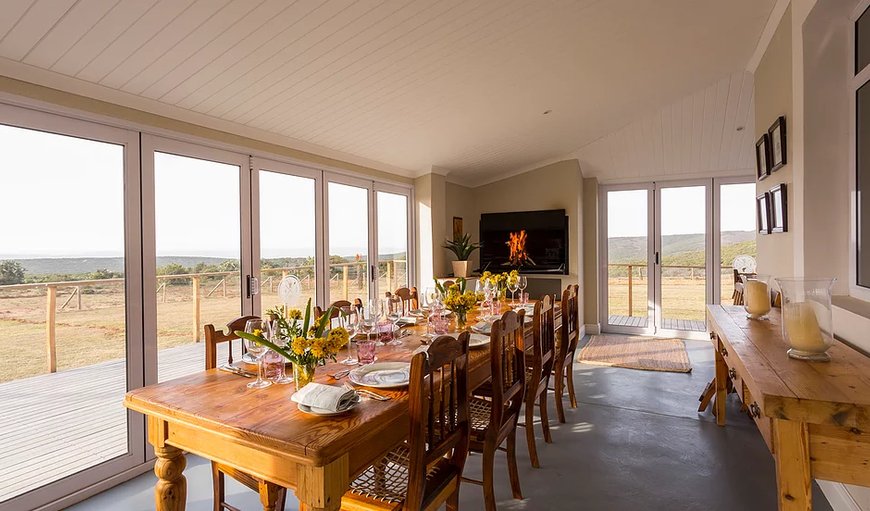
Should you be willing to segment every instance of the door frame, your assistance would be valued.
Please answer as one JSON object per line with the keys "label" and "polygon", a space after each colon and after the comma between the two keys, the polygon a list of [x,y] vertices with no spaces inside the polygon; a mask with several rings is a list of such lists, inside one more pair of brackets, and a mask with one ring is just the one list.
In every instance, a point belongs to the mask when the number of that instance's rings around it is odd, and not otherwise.
{"label": "door frame", "polygon": [[[381,192],[404,196],[407,201],[406,219],[407,224],[406,243],[406,251],[408,283],[409,287],[414,285],[416,281],[416,264],[413,256],[414,252],[415,239],[415,221],[413,201],[414,197],[412,188],[377,182],[373,182],[373,196],[372,211],[375,231],[377,231],[379,219],[378,214],[378,206],[377,193]],[[390,289],[384,290],[379,290],[379,275],[376,275],[374,279],[374,299],[383,295],[385,291],[395,291]],[[374,246],[375,268],[377,270],[377,259],[379,255],[380,248],[376,242]],[[375,239],[377,239],[377,232],[375,232]]]}

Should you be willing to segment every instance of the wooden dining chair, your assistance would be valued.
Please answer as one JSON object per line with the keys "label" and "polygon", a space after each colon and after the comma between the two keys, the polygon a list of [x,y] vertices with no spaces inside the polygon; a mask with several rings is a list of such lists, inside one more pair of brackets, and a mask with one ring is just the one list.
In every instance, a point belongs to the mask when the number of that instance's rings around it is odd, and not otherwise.
{"label": "wooden dining chair", "polygon": [[[240,470],[213,461],[211,462],[213,486],[214,511],[241,511],[225,501],[225,475],[228,475],[259,494],[261,487],[265,488],[264,481]],[[210,323],[204,326],[206,347],[205,366],[206,370],[217,368],[217,346],[224,342],[229,343],[228,363],[233,363],[232,346],[234,340],[242,340],[233,333],[237,330],[244,330],[248,319],[260,319],[256,316],[242,316],[227,324],[227,332],[219,331]],[[281,488],[278,499],[278,509],[284,509],[286,498],[286,490]]]}
{"label": "wooden dining chair", "polygon": [[496,511],[493,476],[495,451],[505,442],[511,488],[514,499],[522,499],[516,456],[516,427],[525,395],[525,360],[523,346],[523,312],[521,308],[518,312],[508,311],[492,324],[490,347],[491,380],[484,393],[473,391],[469,404],[471,427],[470,451],[483,454],[482,465],[483,481],[464,479],[483,486],[486,511]]}
{"label": "wooden dining chair", "polygon": [[463,332],[458,339],[448,336],[440,336],[431,343],[427,351],[416,354],[411,361],[408,408],[410,427],[408,440],[369,467],[350,484],[350,490],[342,499],[341,509],[349,511],[372,510],[420,510],[433,511],[445,504],[448,511],[458,511],[459,488],[467,455],[470,429],[468,405],[468,332]]}
{"label": "wooden dining chair", "polygon": [[[396,296],[400,298],[405,302],[409,304],[409,309],[419,309],[419,298],[416,286],[411,288],[405,287],[400,288],[396,289],[392,296]],[[387,291],[387,296],[388,298],[392,295]]]}
{"label": "wooden dining chair", "polygon": [[[340,309],[344,307],[350,307],[355,306],[350,301],[346,300],[336,300],[329,306],[333,308],[330,320],[338,317]],[[324,314],[324,310],[318,306],[315,306],[314,310],[314,314],[315,318],[319,318]],[[359,302],[359,307],[363,306],[360,299],[356,299],[355,302]]]}
{"label": "wooden dining chair", "polygon": [[546,443],[552,443],[547,406],[547,398],[549,382],[555,359],[555,335],[554,306],[550,297],[546,294],[541,301],[536,302],[533,313],[533,330],[531,355],[526,346],[526,383],[525,418],[524,424],[519,424],[525,427],[528,446],[532,467],[541,468],[536,446],[534,427],[534,414],[536,403],[539,408],[544,439]]}
{"label": "wooden dining chair", "polygon": [[562,399],[567,388],[570,406],[575,409],[577,405],[573,381],[573,363],[579,339],[579,330],[578,317],[579,313],[577,293],[579,286],[575,285],[569,285],[562,294],[561,309],[561,327],[556,348],[556,356],[553,368],[555,401],[558,418],[561,423],[566,423]]}

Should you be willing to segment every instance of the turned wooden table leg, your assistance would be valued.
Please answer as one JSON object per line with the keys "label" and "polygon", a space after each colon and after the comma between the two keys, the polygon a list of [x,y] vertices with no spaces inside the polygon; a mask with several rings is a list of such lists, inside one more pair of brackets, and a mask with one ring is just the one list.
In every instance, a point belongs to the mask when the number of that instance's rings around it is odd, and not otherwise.
{"label": "turned wooden table leg", "polygon": [[158,479],[155,488],[155,505],[157,511],[184,511],[186,504],[186,479],[182,472],[187,464],[182,450],[167,444],[160,447],[156,446],[154,448],[157,458],[154,471]]}
{"label": "turned wooden table leg", "polygon": [[295,493],[301,505],[307,511],[340,511],[342,497],[349,487],[350,481],[348,455],[344,456],[323,467],[314,467],[309,465],[297,464],[297,471],[298,483]]}
{"label": "turned wooden table leg", "polygon": [[779,511],[810,511],[812,507],[812,479],[810,463],[808,427],[804,423],[773,419],[773,430],[774,454],[776,465]]}
{"label": "turned wooden table leg", "polygon": [[719,426],[724,426],[726,417],[725,409],[727,392],[728,371],[727,366],[721,352],[722,350],[721,343],[717,341],[715,352],[715,397],[713,402],[714,406],[714,413],[716,417],[716,421]]}

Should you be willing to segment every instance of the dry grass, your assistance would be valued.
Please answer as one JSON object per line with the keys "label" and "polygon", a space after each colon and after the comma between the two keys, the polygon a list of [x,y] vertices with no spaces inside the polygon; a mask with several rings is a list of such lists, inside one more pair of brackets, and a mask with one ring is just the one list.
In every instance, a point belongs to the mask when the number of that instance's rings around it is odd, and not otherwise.
{"label": "dry grass", "polygon": [[[76,310],[76,298],[56,314],[57,367],[60,371],[126,357],[123,285],[108,285],[86,291],[82,298],[82,310]],[[0,358],[0,382],[47,373],[45,294],[43,290],[0,291],[0,332],[11,356]],[[192,292],[190,284],[167,286],[164,303],[162,292],[158,294],[158,359],[160,350],[195,342],[195,332],[202,337],[202,325],[211,323],[222,326],[240,314],[239,282],[228,283],[226,297],[220,287],[209,297],[205,296],[215,284],[204,284],[201,289],[201,323],[195,331]],[[278,303],[277,291],[264,286],[261,290],[261,302],[264,310]],[[366,292],[352,282],[348,290],[349,299],[363,296]],[[331,282],[331,297],[341,297],[344,290],[341,282]],[[67,300],[70,290],[58,289],[58,309]],[[303,289],[303,303],[314,292],[310,289]],[[382,279],[381,288],[386,289],[387,283]]]}
{"label": "dry grass", "polygon": [[[703,321],[705,317],[706,291],[706,283],[704,279],[692,279],[680,277],[666,277],[662,283],[662,299],[663,316],[667,318],[697,320]],[[628,279],[624,277],[610,277],[608,287],[609,302],[608,315],[628,315]],[[633,277],[632,282],[632,316],[644,317],[648,314],[647,291],[648,282],[647,278]],[[723,303],[730,303],[733,289],[733,277],[729,274],[723,274],[721,278],[721,287],[722,291],[720,299]]]}

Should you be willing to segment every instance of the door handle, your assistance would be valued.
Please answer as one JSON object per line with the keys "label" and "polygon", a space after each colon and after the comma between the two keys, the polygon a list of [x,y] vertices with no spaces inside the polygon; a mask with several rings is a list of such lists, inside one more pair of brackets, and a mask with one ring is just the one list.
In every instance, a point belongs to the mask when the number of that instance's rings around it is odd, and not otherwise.
{"label": "door handle", "polygon": [[251,298],[255,295],[259,294],[260,289],[259,288],[259,282],[257,278],[248,274],[246,277],[247,285],[246,284],[247,292],[247,298]]}
{"label": "door handle", "polygon": [[660,263],[660,261],[659,252],[655,252],[655,265],[659,265]]}

